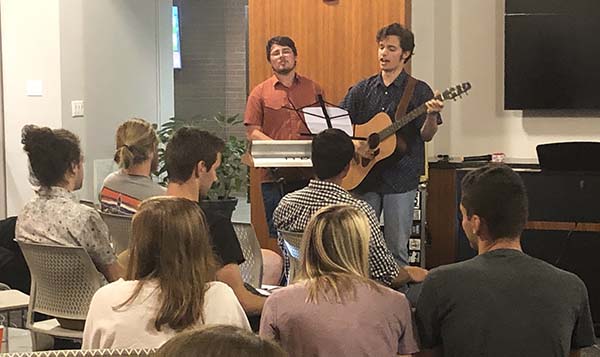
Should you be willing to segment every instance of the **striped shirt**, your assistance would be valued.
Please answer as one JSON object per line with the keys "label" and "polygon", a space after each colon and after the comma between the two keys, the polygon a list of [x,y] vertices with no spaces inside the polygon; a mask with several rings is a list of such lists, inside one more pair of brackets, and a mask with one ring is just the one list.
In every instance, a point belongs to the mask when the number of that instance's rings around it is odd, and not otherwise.
{"label": "striped shirt", "polygon": [[135,214],[139,205],[144,199],[152,197],[165,195],[166,189],[155,182],[149,176],[130,175],[121,170],[109,174],[104,181],[99,197],[102,209],[104,211],[117,214],[126,214],[131,215]]}

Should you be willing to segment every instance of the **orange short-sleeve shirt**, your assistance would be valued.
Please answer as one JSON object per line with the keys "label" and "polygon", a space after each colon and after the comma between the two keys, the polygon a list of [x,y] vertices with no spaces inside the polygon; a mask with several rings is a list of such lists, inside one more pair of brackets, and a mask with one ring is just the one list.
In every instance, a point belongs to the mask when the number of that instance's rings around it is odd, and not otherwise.
{"label": "orange short-sleeve shirt", "polygon": [[248,98],[244,119],[244,124],[249,125],[258,125],[264,133],[274,139],[278,140],[301,139],[300,133],[309,131],[301,118],[295,111],[288,108],[300,108],[315,103],[317,94],[323,94],[321,87],[313,81],[297,74],[291,87],[284,86],[274,75],[258,85],[253,89]]}
{"label": "orange short-sleeve shirt", "polygon": [[[263,133],[276,140],[289,140],[308,139],[299,134],[309,132],[301,115],[291,109],[304,107],[316,102],[318,94],[324,95],[322,88],[316,82],[297,74],[290,88],[285,86],[274,75],[256,86],[249,95],[244,116],[244,124],[260,126]],[[266,182],[271,180],[264,169],[262,182]]]}

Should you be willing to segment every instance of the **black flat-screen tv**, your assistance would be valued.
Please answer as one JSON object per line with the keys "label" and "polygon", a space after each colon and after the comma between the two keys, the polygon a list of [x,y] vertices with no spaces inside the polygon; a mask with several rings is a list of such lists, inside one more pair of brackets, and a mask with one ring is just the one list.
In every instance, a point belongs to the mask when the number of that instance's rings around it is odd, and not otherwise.
{"label": "black flat-screen tv", "polygon": [[506,110],[570,110],[575,109],[600,110],[600,0],[505,0],[505,93],[504,100]]}

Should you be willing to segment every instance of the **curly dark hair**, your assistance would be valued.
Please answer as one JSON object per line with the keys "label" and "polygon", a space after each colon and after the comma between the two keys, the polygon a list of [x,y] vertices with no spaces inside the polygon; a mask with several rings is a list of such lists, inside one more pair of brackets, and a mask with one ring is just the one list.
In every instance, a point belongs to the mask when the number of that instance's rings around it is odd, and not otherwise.
{"label": "curly dark hair", "polygon": [[47,127],[40,127],[33,125],[25,125],[22,130],[21,141],[24,150],[28,155],[30,166],[30,179],[33,184],[48,187],[55,186],[63,181],[68,170],[74,165],[78,165],[81,161],[81,154],[80,141],[78,137],[70,131],[63,129],[51,129]]}

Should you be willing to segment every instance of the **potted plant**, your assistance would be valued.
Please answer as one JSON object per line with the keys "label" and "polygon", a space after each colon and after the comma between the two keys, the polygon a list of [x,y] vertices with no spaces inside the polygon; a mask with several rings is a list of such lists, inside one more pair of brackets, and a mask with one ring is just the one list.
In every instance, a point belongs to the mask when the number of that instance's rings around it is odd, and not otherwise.
{"label": "potted plant", "polygon": [[221,131],[220,136],[225,138],[225,147],[222,153],[221,164],[217,171],[218,181],[214,183],[209,192],[207,197],[200,197],[200,205],[206,209],[220,211],[229,218],[235,209],[238,199],[232,196],[232,193],[241,191],[247,185],[247,167],[240,161],[246,149],[246,142],[231,134],[231,129],[243,122],[239,114],[228,116],[218,112],[213,118],[207,119],[200,116],[186,118],[172,117],[160,127],[158,134],[161,144],[159,151],[159,166],[158,175],[162,184],[167,184],[165,161],[165,146],[175,131],[181,127],[188,126],[204,129],[212,127],[216,124]]}

